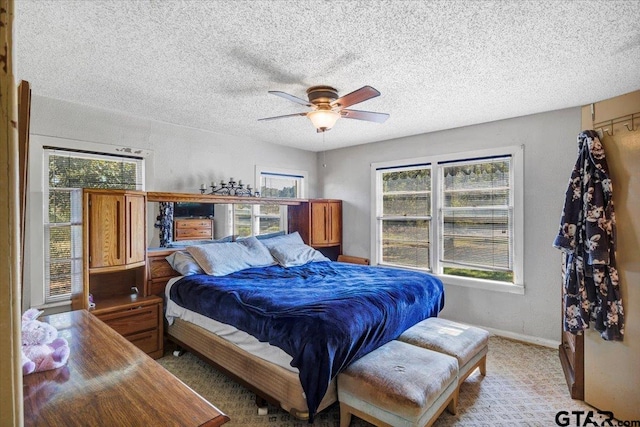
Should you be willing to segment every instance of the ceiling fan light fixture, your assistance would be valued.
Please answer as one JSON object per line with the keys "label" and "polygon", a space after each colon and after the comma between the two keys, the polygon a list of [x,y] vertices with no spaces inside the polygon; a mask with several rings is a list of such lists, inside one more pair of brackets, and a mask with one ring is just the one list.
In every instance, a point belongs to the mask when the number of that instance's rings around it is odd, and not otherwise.
{"label": "ceiling fan light fixture", "polygon": [[324,110],[321,109],[313,111],[307,113],[307,116],[311,121],[314,126],[318,131],[323,132],[332,128],[340,117],[339,113],[332,110]]}
{"label": "ceiling fan light fixture", "polygon": [[383,123],[389,118],[389,114],[376,112],[347,109],[348,107],[365,101],[380,95],[380,92],[370,86],[365,86],[346,95],[339,97],[336,89],[329,86],[311,86],[307,91],[308,101],[290,94],[280,91],[269,91],[269,93],[289,100],[297,104],[303,105],[312,109],[311,111],[258,119],[260,121],[265,121],[289,117],[304,116],[308,117],[318,132],[324,132],[331,129],[339,118],[354,119],[372,122]]}

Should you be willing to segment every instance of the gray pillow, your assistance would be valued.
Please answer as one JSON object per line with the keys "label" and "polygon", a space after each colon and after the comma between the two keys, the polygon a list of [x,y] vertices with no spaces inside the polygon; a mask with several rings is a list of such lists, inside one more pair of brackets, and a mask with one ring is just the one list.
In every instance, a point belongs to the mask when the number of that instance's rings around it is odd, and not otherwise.
{"label": "gray pillow", "polygon": [[183,240],[171,242],[168,247],[185,247],[199,245],[215,243],[221,243],[230,242],[234,240],[234,236],[230,235],[223,238],[212,240]]}
{"label": "gray pillow", "polygon": [[286,235],[275,237],[261,241],[269,250],[274,259],[283,267],[291,267],[305,264],[309,262],[330,261],[323,254],[311,247],[305,244],[298,232],[294,232]]}
{"label": "gray pillow", "polygon": [[284,230],[280,231],[271,233],[252,236],[249,236],[239,237],[234,241],[239,241],[247,239],[250,237],[254,237],[259,240],[264,241],[262,240],[267,240],[276,237],[281,236],[286,234]]}
{"label": "gray pillow", "polygon": [[196,274],[204,274],[204,271],[202,269],[188,252],[184,251],[176,251],[170,255],[165,258],[169,263],[173,269],[179,273],[184,276]]}
{"label": "gray pillow", "polygon": [[269,251],[260,241],[254,237],[250,237],[237,242],[221,243],[188,247],[186,250],[202,268],[206,274],[216,276],[223,276],[238,271],[254,267],[263,267],[275,264],[274,260]]}
{"label": "gray pillow", "polygon": [[281,230],[281,231],[264,234],[256,235],[255,237],[259,240],[264,240],[271,239],[275,237],[281,236],[286,234],[284,230]]}
{"label": "gray pillow", "polygon": [[285,244],[276,245],[269,249],[272,255],[280,265],[287,268],[306,264],[312,262],[330,261],[330,259],[326,257],[320,252],[313,248],[303,243],[289,243]]}
{"label": "gray pillow", "polygon": [[274,237],[260,241],[270,250],[276,246],[290,244],[305,244],[298,232],[292,233]]}

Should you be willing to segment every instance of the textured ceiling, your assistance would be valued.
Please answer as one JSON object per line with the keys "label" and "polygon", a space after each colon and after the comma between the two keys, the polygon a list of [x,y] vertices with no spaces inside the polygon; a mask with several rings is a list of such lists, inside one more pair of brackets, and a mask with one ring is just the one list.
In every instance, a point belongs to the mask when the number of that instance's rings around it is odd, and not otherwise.
{"label": "textured ceiling", "polygon": [[[31,82],[35,94],[117,111],[140,117],[316,151],[389,139],[585,104],[640,89],[640,3],[636,1],[171,1],[108,1],[16,0],[16,33],[17,77]],[[342,119],[322,139],[305,116],[258,123],[259,118],[307,111],[306,107],[266,93],[277,89],[305,99],[308,86],[331,85],[342,95],[369,84],[382,95],[351,108],[391,114],[384,124]]]}

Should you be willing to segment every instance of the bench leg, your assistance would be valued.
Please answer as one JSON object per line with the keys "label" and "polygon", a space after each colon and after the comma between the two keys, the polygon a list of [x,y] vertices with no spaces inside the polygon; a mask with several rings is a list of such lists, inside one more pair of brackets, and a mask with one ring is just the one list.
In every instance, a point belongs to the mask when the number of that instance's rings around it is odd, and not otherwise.
{"label": "bench leg", "polygon": [[349,426],[351,422],[352,415],[348,408],[344,405],[345,404],[340,403],[340,427],[349,427]]}
{"label": "bench leg", "polygon": [[450,401],[448,405],[447,404],[447,409],[452,415],[456,415],[457,413],[457,406],[460,386],[458,384],[458,386],[454,392]]}
{"label": "bench leg", "polygon": [[480,360],[479,365],[479,369],[482,376],[486,376],[486,355]]}

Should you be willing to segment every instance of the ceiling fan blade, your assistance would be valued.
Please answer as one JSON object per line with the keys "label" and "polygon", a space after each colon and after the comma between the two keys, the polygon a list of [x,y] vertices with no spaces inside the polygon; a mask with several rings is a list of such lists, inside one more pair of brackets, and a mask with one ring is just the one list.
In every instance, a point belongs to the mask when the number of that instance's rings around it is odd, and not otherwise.
{"label": "ceiling fan blade", "polygon": [[331,107],[345,108],[355,104],[360,103],[369,99],[379,96],[381,93],[374,88],[370,86],[365,86],[359,89],[341,97],[335,100],[330,103]]}
{"label": "ceiling fan blade", "polygon": [[258,121],[266,121],[284,118],[299,116],[305,116],[308,114],[306,113],[295,113],[293,114],[278,116],[271,117],[258,119]]}
{"label": "ceiling fan blade", "polygon": [[313,107],[314,105],[312,104],[307,100],[302,99],[284,92],[280,91],[269,91],[269,93],[289,100],[298,104],[303,105],[309,107]]}
{"label": "ceiling fan blade", "polygon": [[390,115],[385,113],[371,112],[367,111],[353,110],[344,109],[339,112],[343,118],[355,119],[380,123],[384,123],[388,119]]}

